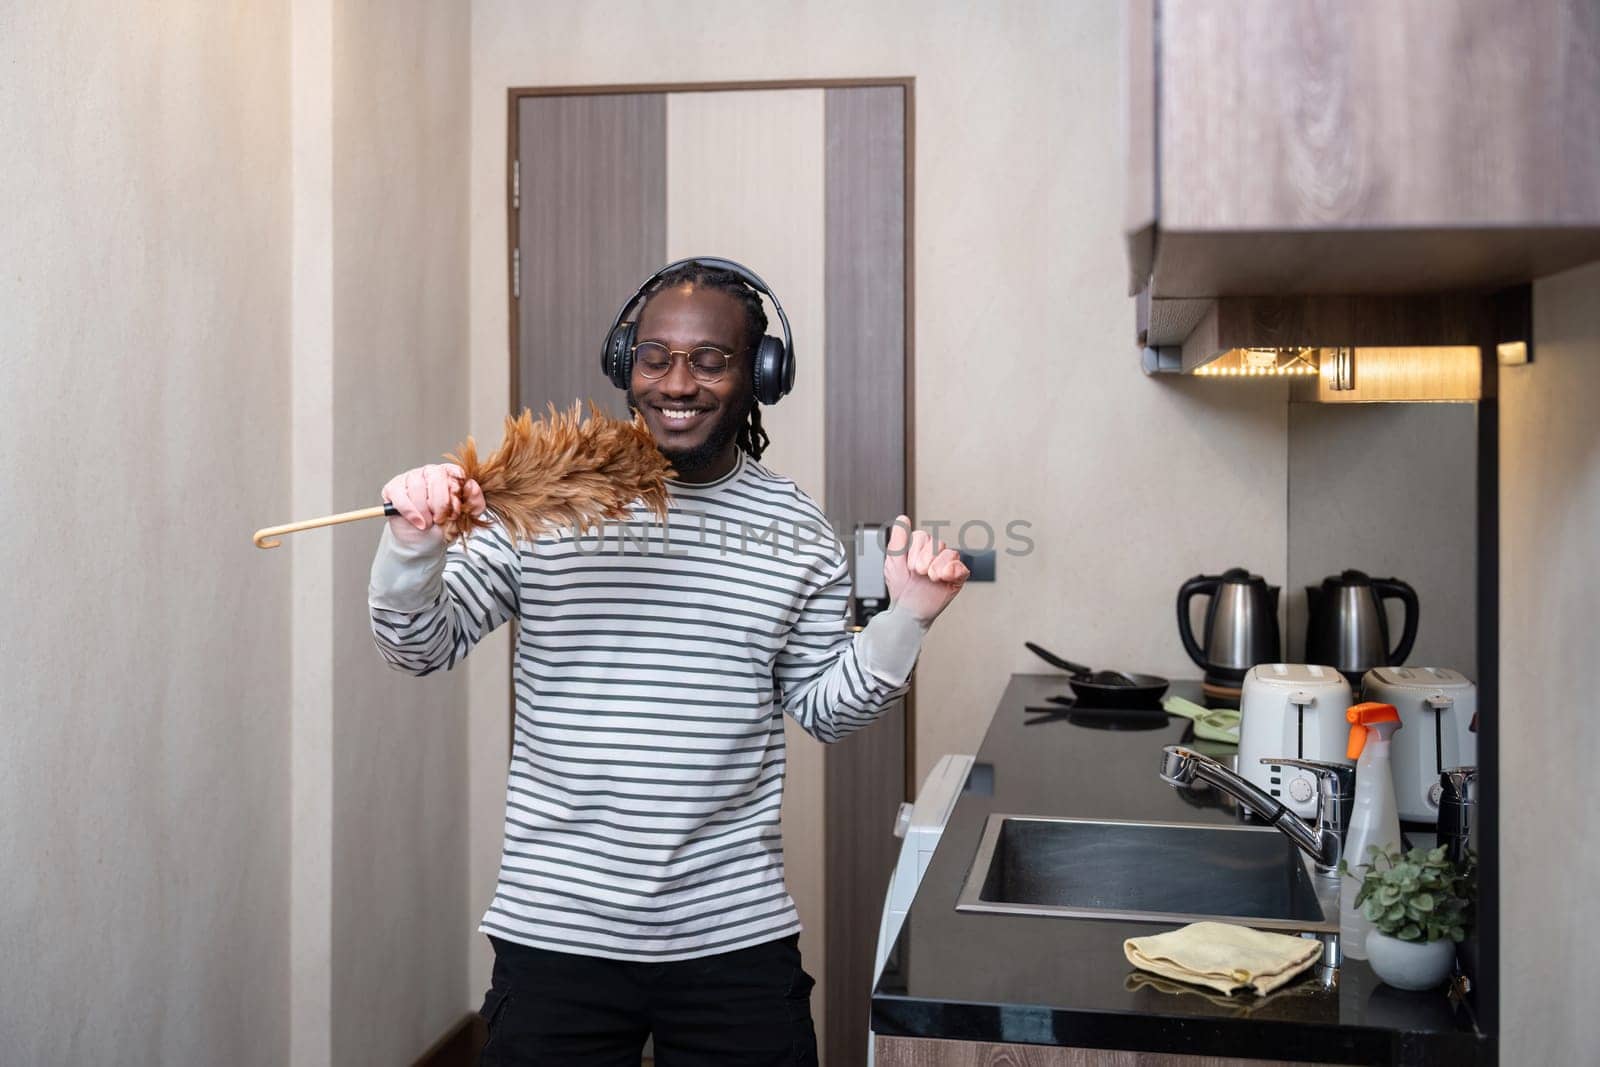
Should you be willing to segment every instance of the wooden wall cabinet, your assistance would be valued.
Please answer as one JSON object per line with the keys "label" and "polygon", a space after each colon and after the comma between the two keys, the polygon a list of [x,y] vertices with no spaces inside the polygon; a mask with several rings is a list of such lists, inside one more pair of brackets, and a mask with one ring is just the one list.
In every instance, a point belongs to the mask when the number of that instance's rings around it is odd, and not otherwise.
{"label": "wooden wall cabinet", "polygon": [[1126,231],[1133,293],[1148,291],[1157,320],[1164,300],[1239,295],[1414,293],[1496,289],[1600,258],[1600,5],[1593,0],[1455,0],[1443,3],[1397,3],[1387,0],[1128,0],[1126,15],[1129,78]]}

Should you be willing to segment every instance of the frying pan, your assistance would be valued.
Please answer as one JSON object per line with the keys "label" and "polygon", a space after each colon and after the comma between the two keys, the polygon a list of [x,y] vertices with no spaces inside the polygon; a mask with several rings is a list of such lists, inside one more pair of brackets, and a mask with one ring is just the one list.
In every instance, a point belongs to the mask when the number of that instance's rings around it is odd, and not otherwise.
{"label": "frying pan", "polygon": [[1070,673],[1068,682],[1078,700],[1088,707],[1114,709],[1155,707],[1169,686],[1167,678],[1152,675],[1103,670],[1098,671],[1063,658],[1031,642],[1024,642],[1027,648],[1046,662]]}

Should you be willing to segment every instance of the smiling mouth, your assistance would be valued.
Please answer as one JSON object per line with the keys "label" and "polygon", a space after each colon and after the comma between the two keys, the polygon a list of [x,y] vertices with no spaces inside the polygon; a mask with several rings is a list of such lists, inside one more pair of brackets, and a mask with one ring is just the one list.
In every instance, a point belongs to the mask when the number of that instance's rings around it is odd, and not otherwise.
{"label": "smiling mouth", "polygon": [[695,408],[678,408],[653,405],[662,422],[668,427],[674,429],[680,429],[689,427],[699,421],[701,417],[707,413],[707,409]]}

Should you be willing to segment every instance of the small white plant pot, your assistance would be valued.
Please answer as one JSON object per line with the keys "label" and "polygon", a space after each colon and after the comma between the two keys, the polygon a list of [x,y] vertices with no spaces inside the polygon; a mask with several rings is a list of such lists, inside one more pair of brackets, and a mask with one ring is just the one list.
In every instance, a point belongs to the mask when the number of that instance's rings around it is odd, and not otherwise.
{"label": "small white plant pot", "polygon": [[1372,929],[1367,933],[1366,944],[1369,964],[1380,979],[1388,985],[1404,990],[1428,990],[1439,986],[1449,975],[1455,955],[1456,944],[1448,939],[1425,943],[1404,941]]}

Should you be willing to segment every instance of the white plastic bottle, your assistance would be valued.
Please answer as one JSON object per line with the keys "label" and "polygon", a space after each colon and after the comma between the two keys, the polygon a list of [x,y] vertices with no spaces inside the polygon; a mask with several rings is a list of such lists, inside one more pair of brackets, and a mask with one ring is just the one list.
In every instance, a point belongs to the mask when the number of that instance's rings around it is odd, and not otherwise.
{"label": "white plastic bottle", "polygon": [[1366,959],[1366,937],[1372,926],[1354,903],[1370,858],[1369,851],[1374,844],[1388,851],[1401,848],[1400,828],[1390,763],[1390,738],[1402,724],[1396,707],[1380,703],[1365,703],[1349,708],[1346,716],[1351,725],[1347,755],[1357,760],[1354,804],[1343,853],[1350,873],[1343,876],[1340,895],[1340,939],[1342,955],[1357,959]]}

